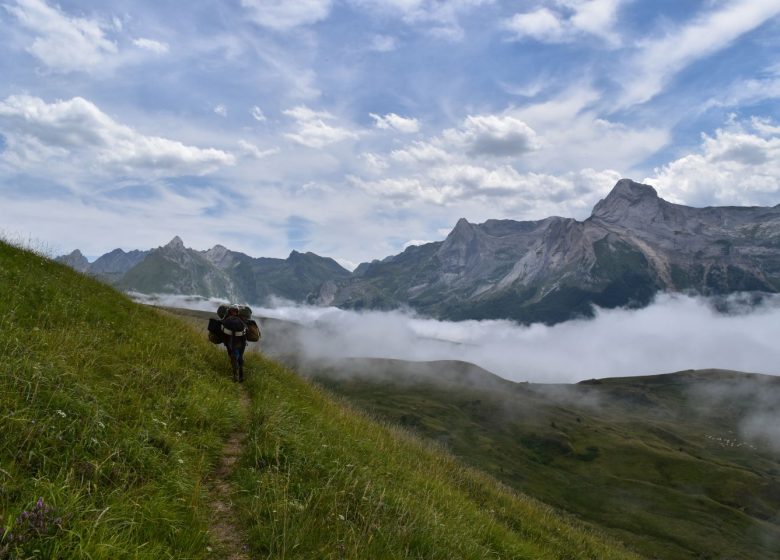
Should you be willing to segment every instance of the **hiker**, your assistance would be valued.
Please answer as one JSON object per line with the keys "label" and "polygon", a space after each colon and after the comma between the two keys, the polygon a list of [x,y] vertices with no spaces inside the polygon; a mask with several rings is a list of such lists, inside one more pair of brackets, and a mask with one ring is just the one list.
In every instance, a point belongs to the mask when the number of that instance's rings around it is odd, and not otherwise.
{"label": "hiker", "polygon": [[243,382],[244,378],[243,367],[244,362],[243,356],[247,343],[260,341],[261,335],[257,322],[252,319],[252,309],[245,305],[241,306],[234,304],[224,304],[219,306],[217,313],[219,319],[211,318],[208,324],[208,335],[209,341],[215,344],[225,344],[231,363],[234,381]]}
{"label": "hiker", "polygon": [[243,382],[244,378],[244,373],[243,369],[244,361],[243,357],[247,341],[247,326],[239,314],[239,305],[231,305],[222,321],[223,342],[227,350],[228,355],[230,359],[233,372],[233,382]]}

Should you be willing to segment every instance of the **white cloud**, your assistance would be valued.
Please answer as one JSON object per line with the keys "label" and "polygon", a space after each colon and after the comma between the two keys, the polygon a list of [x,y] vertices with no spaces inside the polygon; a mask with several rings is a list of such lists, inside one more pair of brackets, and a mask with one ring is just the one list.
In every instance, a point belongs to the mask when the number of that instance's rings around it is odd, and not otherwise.
{"label": "white cloud", "polygon": [[284,111],[284,114],[297,121],[297,127],[296,132],[285,134],[286,137],[300,144],[311,148],[320,149],[332,144],[351,139],[357,139],[359,135],[353,131],[328,124],[324,121],[335,120],[334,116],[327,112],[316,112],[305,106],[300,106]]}
{"label": "white cloud", "polygon": [[226,106],[222,104],[218,104],[213,109],[214,113],[222,117],[227,117],[228,112]]}
{"label": "white cloud", "polygon": [[26,95],[13,95],[0,102],[0,118],[7,144],[6,149],[0,157],[16,166],[29,167],[39,161],[57,161],[70,165],[75,169],[87,168],[93,171],[120,171],[128,173],[152,172],[170,175],[189,173],[203,174],[236,161],[230,153],[211,148],[204,149],[186,145],[177,141],[155,136],[146,136],[112,119],[91,102],[79,97],[49,104],[39,98]]}
{"label": "white cloud", "polygon": [[41,0],[16,0],[14,5],[5,5],[5,9],[15,16],[23,27],[34,33],[36,37],[27,50],[50,69],[55,72],[89,71],[103,66],[117,51],[116,43],[107,38],[100,22],[84,18],[70,17],[58,7],[54,8]]}
{"label": "white cloud", "polygon": [[[756,373],[779,374],[780,348],[776,343],[776,326],[780,320],[780,298],[770,297],[764,306],[736,315],[718,314],[709,300],[683,296],[661,295],[649,306],[639,310],[599,310],[594,319],[572,321],[549,327],[541,324],[521,326],[509,321],[475,321],[451,322],[433,320],[401,312],[355,312],[331,308],[291,307],[265,308],[253,305],[256,315],[295,321],[305,327],[296,334],[301,338],[291,345],[305,350],[307,358],[317,362],[348,357],[371,357],[419,361],[461,360],[473,363],[510,380],[549,383],[574,382],[594,378],[668,373],[689,369],[722,368]],[[273,347],[265,349],[273,354],[284,349]]]}
{"label": "white cloud", "polygon": [[519,38],[529,37],[538,40],[548,42],[560,42],[567,39],[564,25],[558,15],[547,8],[540,8],[532,12],[528,12],[516,14],[505,23],[505,27]]}
{"label": "white cloud", "polygon": [[420,128],[420,124],[418,120],[413,118],[402,117],[394,113],[389,113],[383,116],[372,113],[369,114],[375,121],[375,126],[380,129],[391,129],[406,133],[414,133],[418,132]]}
{"label": "white cloud", "polygon": [[377,35],[373,37],[369,49],[378,52],[389,52],[395,50],[397,47],[397,41],[394,36],[382,35]]}
{"label": "white cloud", "polygon": [[619,106],[627,106],[644,103],[662,91],[675,75],[692,63],[725,48],[742,35],[758,27],[768,20],[780,14],[780,4],[774,0],[737,0],[716,4],[717,8],[700,16],[690,23],[662,36],[639,44],[640,52],[628,64],[632,77],[623,93]]}
{"label": "white cloud", "polygon": [[264,114],[262,110],[257,106],[253,106],[251,110],[251,114],[254,119],[259,122],[263,122],[267,120],[267,118]]}
{"label": "white cloud", "polygon": [[504,22],[504,27],[518,39],[531,38],[542,42],[557,43],[573,42],[585,35],[593,35],[599,37],[614,47],[620,45],[620,37],[614,29],[617,21],[617,14],[624,0],[557,0],[552,3],[563,9],[554,10],[543,6],[533,11],[516,14]]}
{"label": "white cloud", "polygon": [[516,157],[539,148],[536,132],[524,122],[515,117],[507,115],[502,116],[494,115],[467,116],[460,128],[445,130],[442,135],[443,142],[447,145],[458,147],[463,150],[466,154],[475,156]]}
{"label": "white cloud", "polygon": [[239,140],[237,143],[244,154],[257,159],[261,159],[280,153],[280,149],[277,147],[269,148],[271,149],[262,150],[255,145],[244,140]]}
{"label": "white cloud", "polygon": [[133,40],[133,44],[138,47],[142,49],[150,51],[156,54],[165,54],[169,52],[169,46],[167,43],[154,40],[146,38],[138,38]]}
{"label": "white cloud", "polygon": [[719,205],[774,205],[780,203],[780,127],[768,120],[753,119],[749,124],[736,124],[728,129],[718,129],[713,136],[703,135],[700,151],[685,156],[654,170],[654,175],[644,180],[657,187],[661,195],[670,200],[694,206]]}
{"label": "white cloud", "polygon": [[452,157],[443,149],[429,142],[415,141],[403,149],[393,150],[390,155],[391,159],[398,162],[408,164],[415,164],[448,161]]}
{"label": "white cloud", "polygon": [[349,0],[352,4],[373,12],[379,11],[389,14],[399,16],[404,23],[411,25],[422,26],[432,36],[451,41],[459,41],[465,36],[459,22],[461,14],[488,4],[492,4],[496,0],[448,0],[444,2],[437,0]]}
{"label": "white cloud", "polygon": [[247,9],[252,20],[258,25],[280,31],[287,31],[296,27],[313,24],[328,17],[332,7],[332,0],[298,0],[294,1],[284,0],[241,0],[242,6]]}

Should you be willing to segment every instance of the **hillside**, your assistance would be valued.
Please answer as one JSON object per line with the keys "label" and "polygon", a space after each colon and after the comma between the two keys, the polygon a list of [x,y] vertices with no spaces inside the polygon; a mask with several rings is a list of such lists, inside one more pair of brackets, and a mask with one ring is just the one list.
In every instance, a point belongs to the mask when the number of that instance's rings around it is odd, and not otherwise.
{"label": "hillside", "polygon": [[714,558],[752,560],[780,558],[780,434],[777,430],[780,398],[780,378],[715,370],[682,372],[665,375],[594,380],[574,385],[545,385],[509,382],[457,362],[419,363],[364,359],[332,363],[320,368],[309,361],[304,371],[325,386],[379,418],[404,427],[442,445],[464,461],[491,474],[508,485],[602,527],[648,557],[675,560]]}
{"label": "hillside", "polygon": [[[247,392],[252,400],[246,415],[239,404],[242,388],[229,381],[224,353],[180,320],[136,304],[106,286],[41,257],[0,243],[0,294],[7,309],[0,320],[4,335],[0,348],[0,478],[0,518],[3,522],[0,558],[224,558],[234,551],[224,550],[214,531],[221,513],[211,510],[211,484],[224,440],[240,426],[248,430],[248,438],[230,481],[247,550],[238,554],[274,558],[432,558],[624,559],[639,558],[586,526],[461,465],[455,458],[398,430],[375,423],[260,355],[249,355]],[[30,528],[28,515],[41,523]]]}

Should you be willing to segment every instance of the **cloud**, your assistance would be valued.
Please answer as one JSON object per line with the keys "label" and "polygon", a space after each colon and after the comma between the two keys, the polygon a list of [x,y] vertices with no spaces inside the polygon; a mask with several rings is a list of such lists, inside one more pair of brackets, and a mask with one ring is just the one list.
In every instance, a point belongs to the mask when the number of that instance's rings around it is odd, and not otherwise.
{"label": "cloud", "polygon": [[394,113],[389,113],[383,116],[372,113],[369,114],[375,121],[375,125],[377,128],[386,130],[391,129],[404,133],[414,133],[418,132],[420,128],[420,124],[418,120],[414,118],[410,118],[402,117]]}
{"label": "cloud", "polygon": [[[571,382],[595,378],[657,374],[692,369],[718,368],[777,375],[780,351],[774,337],[775,327],[780,321],[780,296],[768,297],[763,305],[738,314],[725,315],[715,311],[712,300],[678,295],[659,295],[651,306],[638,310],[598,310],[594,319],[571,321],[553,326],[540,325],[520,326],[508,321],[476,321],[450,322],[428,319],[404,312],[356,312],[329,308],[252,306],[257,315],[295,321],[306,327],[299,333],[298,347],[305,350],[308,359],[317,361],[351,357],[373,357],[423,361],[434,360],[461,360],[471,362],[510,380],[548,383]],[[273,353],[276,349],[265,346],[263,350]]]}
{"label": "cloud", "polygon": [[450,154],[442,148],[428,142],[419,141],[415,141],[403,149],[393,150],[390,154],[390,158],[395,161],[408,164],[417,164],[447,161],[451,159]]}
{"label": "cloud", "polygon": [[320,149],[332,144],[351,139],[357,139],[359,135],[348,129],[330,125],[324,121],[335,120],[334,116],[327,112],[316,112],[305,106],[299,106],[292,109],[286,110],[283,113],[297,121],[297,132],[284,134],[286,137],[302,145],[316,149]]}
{"label": "cloud", "polygon": [[719,205],[774,205],[780,202],[780,127],[772,121],[764,119],[753,119],[744,123],[734,123],[730,127],[716,130],[714,136],[702,135],[702,142],[698,151],[680,158],[654,170],[654,175],[643,180],[657,187],[661,195],[673,201],[696,206]]}
{"label": "cloud", "polygon": [[263,122],[267,120],[267,118],[259,107],[255,105],[256,106],[253,106],[251,110],[251,114],[254,119],[259,122]]}
{"label": "cloud", "polygon": [[503,27],[511,32],[518,41],[527,38],[550,43],[563,43],[572,42],[586,35],[593,35],[605,40],[610,46],[617,47],[620,43],[620,37],[614,29],[617,21],[617,13],[625,0],[558,0],[552,3],[557,4],[560,9],[554,11],[547,7],[541,7],[533,11],[516,14],[504,22]]}
{"label": "cloud", "polygon": [[297,27],[313,24],[323,20],[329,16],[332,6],[332,0],[297,0],[293,2],[286,0],[241,0],[241,4],[248,12],[252,21],[258,25],[279,31],[288,31]]}
{"label": "cloud", "polygon": [[142,49],[150,51],[156,54],[165,54],[169,52],[169,46],[167,43],[145,38],[138,38],[133,40],[133,44],[138,47]]}
{"label": "cloud", "polygon": [[397,47],[397,41],[395,37],[387,35],[377,35],[373,37],[373,38],[369,46],[370,50],[378,52],[389,52],[395,50]]}
{"label": "cloud", "polygon": [[462,149],[466,154],[477,156],[516,157],[539,148],[536,132],[524,122],[512,116],[484,115],[468,116],[459,129],[448,129],[443,132],[442,137],[445,144]]}
{"label": "cloud", "polygon": [[239,140],[238,143],[242,153],[256,159],[261,159],[280,153],[280,149],[276,147],[265,150],[261,150],[255,145],[244,140]]}
{"label": "cloud", "polygon": [[226,106],[222,104],[218,104],[213,109],[214,113],[222,117],[227,117],[228,112]]}
{"label": "cloud", "polygon": [[7,11],[15,16],[22,26],[35,34],[35,38],[27,50],[53,72],[89,71],[101,67],[118,52],[116,43],[107,38],[101,23],[92,19],[70,17],[58,7],[54,8],[41,0],[16,0],[15,4],[4,6]]}
{"label": "cloud", "polygon": [[155,136],[146,136],[127,126],[117,122],[92,103],[80,97],[48,103],[39,98],[26,95],[13,95],[0,102],[0,119],[7,142],[7,149],[0,157],[16,166],[29,169],[43,161],[56,161],[92,171],[106,171],[132,173],[152,172],[167,175],[192,173],[203,174],[235,162],[234,156],[221,150],[189,146],[177,141]]}
{"label": "cloud", "polygon": [[459,23],[459,19],[462,13],[473,10],[485,5],[493,4],[495,0],[449,0],[445,2],[438,0],[350,0],[351,4],[367,11],[374,12],[380,11],[386,14],[399,16],[405,24],[424,27],[425,31],[435,37],[450,41],[459,41],[463,39],[465,33]]}
{"label": "cloud", "polygon": [[739,37],[753,30],[780,13],[780,4],[771,0],[737,0],[732,2],[716,3],[717,9],[703,14],[686,25],[677,28],[662,36],[638,43],[639,52],[627,65],[632,76],[622,94],[618,106],[623,107],[644,103],[663,91],[672,78],[689,65],[729,46]]}
{"label": "cloud", "polygon": [[559,176],[534,173],[520,173],[511,166],[486,167],[459,163],[430,166],[422,173],[416,175],[368,180],[349,176],[351,184],[373,195],[394,201],[398,204],[409,207],[422,203],[446,206],[468,201],[481,201],[491,207],[495,218],[495,206],[499,200],[504,214],[510,213],[514,218],[540,219],[553,214],[585,218],[594,204],[603,196],[605,184],[614,184],[621,176],[615,171],[596,171],[588,169]]}

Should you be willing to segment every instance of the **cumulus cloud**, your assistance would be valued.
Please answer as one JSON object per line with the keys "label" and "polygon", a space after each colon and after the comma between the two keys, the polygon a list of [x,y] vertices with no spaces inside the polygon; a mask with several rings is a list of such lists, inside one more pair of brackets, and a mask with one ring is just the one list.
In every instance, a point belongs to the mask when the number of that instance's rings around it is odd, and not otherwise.
{"label": "cumulus cloud", "polygon": [[402,149],[394,150],[390,153],[390,158],[400,163],[413,164],[441,162],[451,159],[450,154],[442,148],[428,142],[420,141],[414,141],[409,145]]}
{"label": "cumulus cloud", "polygon": [[619,46],[620,38],[615,29],[618,11],[625,0],[558,0],[552,3],[559,9],[551,9],[544,6],[529,12],[518,13],[504,22],[504,28],[511,32],[517,40],[531,38],[542,42],[557,43],[573,42],[586,35],[593,35],[601,38],[612,46]]}
{"label": "cumulus cloud", "polygon": [[222,117],[227,117],[227,107],[223,104],[218,104],[213,108],[214,113]]}
{"label": "cumulus cloud", "polygon": [[332,0],[297,0],[293,2],[286,0],[241,0],[241,4],[247,11],[252,21],[258,25],[280,31],[287,31],[300,26],[309,25],[325,19],[329,16],[332,6]]}
{"label": "cumulus cloud", "polygon": [[168,44],[164,42],[160,42],[152,39],[144,38],[138,38],[133,40],[133,44],[138,47],[142,49],[150,51],[156,54],[164,54],[168,53],[170,49]]}
{"label": "cumulus cloud", "polygon": [[780,127],[772,121],[764,119],[753,119],[744,123],[734,123],[729,127],[717,130],[713,136],[703,135],[699,150],[654,170],[654,176],[646,178],[645,182],[655,185],[663,196],[674,201],[695,206],[718,205],[774,205],[780,202]]}
{"label": "cumulus cloud", "polygon": [[394,113],[389,113],[383,116],[372,113],[369,114],[375,121],[375,125],[377,128],[386,130],[389,129],[395,130],[404,133],[414,133],[418,132],[420,128],[420,124],[418,120],[413,118],[402,117]]}
{"label": "cumulus cloud", "polygon": [[27,50],[53,72],[89,71],[101,67],[118,51],[116,43],[107,37],[102,24],[98,21],[86,18],[70,17],[58,7],[52,7],[42,0],[16,0],[14,4],[4,5],[5,9],[16,17],[20,24],[36,36]]}
{"label": "cumulus cloud", "polygon": [[753,30],[780,13],[780,3],[764,0],[737,0],[732,2],[716,3],[714,10],[704,13],[686,25],[676,28],[662,36],[638,44],[639,52],[629,63],[632,79],[627,82],[618,106],[627,106],[644,103],[662,91],[671,79],[690,64],[725,48],[742,35]]}
{"label": "cumulus cloud", "polygon": [[536,132],[524,122],[512,116],[506,115],[478,115],[467,117],[460,128],[445,130],[442,136],[443,143],[462,149],[467,155],[505,157],[515,157],[536,149],[539,145]]}
{"label": "cumulus cloud", "polygon": [[320,149],[332,144],[351,139],[358,139],[358,134],[353,131],[326,123],[335,119],[332,114],[322,111],[315,111],[305,106],[299,106],[285,111],[285,115],[290,117],[296,121],[296,131],[285,135],[288,138],[302,145],[316,149]]}
{"label": "cumulus cloud", "polygon": [[0,102],[0,122],[3,126],[7,144],[6,149],[0,157],[16,166],[29,168],[41,161],[62,161],[81,168],[85,166],[93,171],[119,171],[131,173],[151,172],[172,175],[187,173],[204,174],[224,165],[231,165],[236,161],[232,155],[218,149],[189,146],[177,141],[155,136],[146,136],[127,126],[117,122],[92,103],[80,97],[48,103],[39,98],[26,95],[13,95]]}

